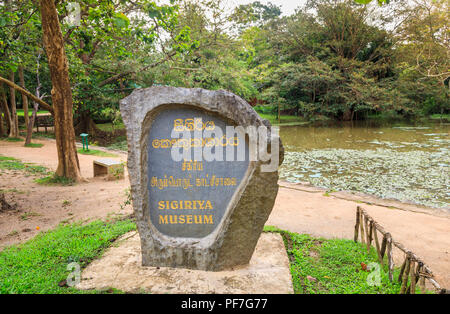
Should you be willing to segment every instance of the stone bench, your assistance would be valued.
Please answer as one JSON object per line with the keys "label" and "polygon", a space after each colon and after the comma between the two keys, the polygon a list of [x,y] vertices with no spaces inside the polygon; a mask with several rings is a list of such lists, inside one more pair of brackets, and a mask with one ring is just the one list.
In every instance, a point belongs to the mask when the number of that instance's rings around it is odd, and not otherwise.
{"label": "stone bench", "polygon": [[109,180],[121,179],[124,178],[124,164],[118,161],[111,159],[106,158],[104,159],[93,160],[94,177],[101,176],[106,176],[106,179]]}

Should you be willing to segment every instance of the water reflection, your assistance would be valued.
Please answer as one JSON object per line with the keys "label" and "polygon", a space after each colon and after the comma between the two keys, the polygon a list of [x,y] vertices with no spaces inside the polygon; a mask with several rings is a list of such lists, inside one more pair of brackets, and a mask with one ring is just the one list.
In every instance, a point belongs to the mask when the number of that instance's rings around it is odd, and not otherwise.
{"label": "water reflection", "polygon": [[296,182],[309,182],[314,185],[336,190],[350,190],[364,192],[386,198],[394,198],[403,201],[410,201],[429,206],[440,207],[448,207],[450,202],[449,194],[450,177],[449,167],[450,163],[449,150],[450,144],[449,133],[450,123],[423,123],[414,124],[398,123],[382,123],[370,121],[363,122],[323,124],[317,125],[281,127],[280,133],[286,149],[286,157],[280,172],[281,178]]}

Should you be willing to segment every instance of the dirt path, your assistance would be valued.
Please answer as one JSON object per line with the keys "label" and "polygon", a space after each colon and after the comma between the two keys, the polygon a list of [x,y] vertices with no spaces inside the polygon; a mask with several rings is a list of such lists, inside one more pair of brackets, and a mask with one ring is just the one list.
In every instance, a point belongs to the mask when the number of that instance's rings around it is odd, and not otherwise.
{"label": "dirt path", "polygon": [[[449,215],[443,212],[401,203],[378,200],[383,206],[361,204],[359,200],[364,197],[358,197],[343,193],[337,193],[327,196],[320,189],[280,182],[281,187],[272,213],[267,223],[286,230],[329,238],[334,237],[352,239],[356,206],[361,205],[382,225],[392,234],[394,239],[400,242],[424,259],[434,272],[440,284],[445,287],[450,287],[450,222]],[[132,213],[129,206],[122,210],[120,206],[126,199],[124,192],[129,185],[128,176],[124,180],[107,182],[102,179],[93,179],[92,161],[100,157],[83,155],[79,155],[81,172],[90,182],[68,187],[54,187],[40,186],[33,182],[33,177],[27,177],[21,172],[7,171],[0,176],[0,189],[17,189],[18,193],[7,193],[18,204],[19,212],[0,213],[0,248],[6,245],[23,241],[36,235],[39,231],[53,228],[61,222],[87,220]],[[37,142],[45,144],[42,148],[24,148],[22,143],[11,143],[0,140],[0,155],[14,157],[26,162],[32,162],[55,170],[57,165],[55,141],[41,139]],[[117,160],[126,161],[126,155],[118,153]],[[396,258],[402,257],[397,253]]]}
{"label": "dirt path", "polygon": [[[304,233],[327,238],[342,238],[353,239],[356,209],[358,204],[367,210],[372,217],[391,233],[394,239],[401,243],[421,257],[433,270],[440,284],[445,287],[450,287],[450,219],[444,215],[438,216],[431,214],[406,210],[389,207],[364,204],[350,200],[342,199],[342,193],[337,196],[325,196],[323,190],[280,182],[280,188],[273,211],[269,218],[267,224],[276,226],[283,229],[299,233]],[[394,257],[397,262],[404,255],[397,251]],[[406,205],[406,209],[413,209],[412,205]],[[417,207],[416,211],[423,211],[421,207]],[[436,211],[430,210],[433,214]]]}
{"label": "dirt path", "polygon": [[[25,171],[0,170],[0,190],[7,190],[6,197],[9,202],[17,205],[17,211],[0,213],[0,249],[7,245],[24,241],[34,236],[39,232],[55,228],[59,223],[90,220],[101,218],[106,218],[116,215],[127,215],[133,213],[129,205],[122,209],[120,205],[125,203],[126,197],[125,191],[129,186],[128,176],[125,180],[113,181],[106,181],[101,178],[93,178],[93,160],[104,157],[79,155],[81,174],[90,181],[66,187],[58,186],[42,186],[34,182],[35,176],[30,176]],[[0,140],[0,155],[17,158],[23,161],[45,166],[51,170],[56,170],[57,165],[55,141],[42,139],[33,142],[45,144],[40,148],[31,148],[23,147],[23,142],[13,143]],[[118,153],[118,157],[106,157],[118,160],[125,161],[127,155]]]}

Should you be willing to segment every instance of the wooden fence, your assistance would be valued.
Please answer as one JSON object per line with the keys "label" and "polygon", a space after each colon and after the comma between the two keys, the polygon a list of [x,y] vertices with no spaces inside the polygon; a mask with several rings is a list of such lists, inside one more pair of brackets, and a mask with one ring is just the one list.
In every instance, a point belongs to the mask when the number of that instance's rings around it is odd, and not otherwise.
{"label": "wooden fence", "polygon": [[[390,233],[385,231],[383,227],[374,220],[362,207],[358,206],[356,213],[356,221],[354,235],[354,241],[357,242],[360,233],[361,242],[367,246],[368,252],[372,243],[374,241],[379,261],[384,267],[384,256],[387,255],[387,261],[389,272],[389,277],[390,281],[394,281],[393,274],[394,268],[393,247],[397,248],[405,254],[405,258],[401,267],[399,276],[395,279],[401,282],[401,294],[415,294],[416,290],[416,285],[418,284],[422,293],[426,291],[425,286],[425,281],[428,280],[434,287],[437,293],[448,293],[446,289],[441,288],[429,267],[418,257],[411,251],[398,242],[394,241]],[[378,236],[379,232],[382,237],[381,245]]]}

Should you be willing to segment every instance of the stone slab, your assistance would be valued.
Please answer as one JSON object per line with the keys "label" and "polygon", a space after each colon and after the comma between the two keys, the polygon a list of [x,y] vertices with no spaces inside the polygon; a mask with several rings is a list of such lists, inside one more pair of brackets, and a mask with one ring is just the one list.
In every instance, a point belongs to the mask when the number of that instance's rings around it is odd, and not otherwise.
{"label": "stone slab", "polygon": [[[272,129],[268,120],[263,120],[247,102],[238,96],[223,90],[215,91],[164,86],[155,86],[148,88],[135,90],[128,96],[120,101],[120,109],[126,129],[128,146],[128,170],[131,186],[131,194],[136,223],[141,239],[143,265],[149,266],[172,267],[214,271],[226,270],[239,265],[246,265],[250,260],[259,237],[273,207],[278,190],[278,173],[276,165],[283,162],[283,148],[276,129]],[[182,174],[182,164],[165,161],[174,159],[172,155],[159,155],[151,148],[171,149],[173,144],[178,149],[181,142],[176,145],[176,136],[180,126],[194,134],[194,142],[188,143],[186,147],[207,147],[206,143],[211,143],[209,135],[195,136],[196,131],[204,126],[194,122],[208,117],[205,121],[205,129],[212,126],[211,121],[224,123],[228,126],[237,126],[249,129],[253,140],[250,147],[250,135],[245,139],[252,151],[269,152],[278,158],[271,158],[274,164],[263,158],[255,158],[249,161],[244,174],[239,170],[232,178],[222,177],[214,180],[220,184],[199,184],[210,191],[204,194],[194,190],[194,185],[189,174]],[[214,215],[199,215],[193,205],[201,201],[212,203],[202,210],[214,211]],[[205,166],[200,183],[216,174],[210,170],[217,169],[214,160]],[[169,206],[171,211],[190,210],[190,214],[177,214],[168,211],[164,201],[183,201],[178,205]],[[231,190],[224,189],[213,191],[211,187],[215,189],[227,181],[241,182]],[[214,224],[203,230],[185,230],[193,224]],[[171,198],[159,198],[163,195],[157,191],[165,188],[172,190]],[[265,136],[256,141],[256,128],[267,131]],[[170,178],[169,170],[174,167],[179,169],[177,177]],[[223,173],[233,174],[228,167],[221,167]],[[155,222],[155,211],[164,210]],[[156,226],[170,224],[178,225],[168,228]],[[255,148],[256,142],[267,146]],[[198,199],[197,196],[209,196],[205,199]],[[166,172],[159,172],[158,168],[163,168]],[[157,206],[151,201],[159,200]],[[158,122],[166,121],[165,125]],[[197,114],[203,112],[204,116]],[[198,139],[202,140],[200,145]]]}
{"label": "stone slab", "polygon": [[114,288],[131,293],[148,293],[161,294],[168,293],[177,294],[181,293],[194,294],[288,294],[293,293],[292,281],[289,266],[289,262],[282,238],[278,233],[263,233],[259,239],[254,253],[248,265],[237,267],[231,270],[215,272],[164,267],[142,267],[140,242],[138,234],[134,232],[125,235],[117,241],[118,245],[113,247],[106,251],[102,258],[93,262],[83,271],[80,282],[76,287],[83,290],[96,289],[101,290]]}
{"label": "stone slab", "polygon": [[100,159],[94,160],[94,163],[100,165],[108,167],[108,166],[119,165],[122,163],[120,162],[112,159],[104,158],[105,159]]}

